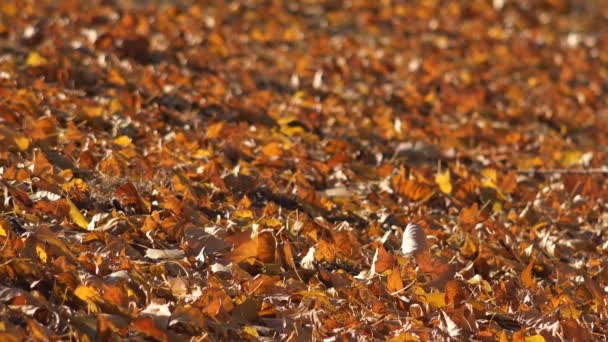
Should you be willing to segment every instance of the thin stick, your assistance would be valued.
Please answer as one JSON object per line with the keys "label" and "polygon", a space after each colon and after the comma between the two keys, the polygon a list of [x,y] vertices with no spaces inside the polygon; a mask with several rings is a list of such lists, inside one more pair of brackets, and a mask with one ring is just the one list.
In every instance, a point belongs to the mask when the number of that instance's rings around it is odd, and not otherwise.
{"label": "thin stick", "polygon": [[603,168],[583,169],[531,169],[517,170],[516,172],[519,174],[608,174],[608,168],[602,167]]}

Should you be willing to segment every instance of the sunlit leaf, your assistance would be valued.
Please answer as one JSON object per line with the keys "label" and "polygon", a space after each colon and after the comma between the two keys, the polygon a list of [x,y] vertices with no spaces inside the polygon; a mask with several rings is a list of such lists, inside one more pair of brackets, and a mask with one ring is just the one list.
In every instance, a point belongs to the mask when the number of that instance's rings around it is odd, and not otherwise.
{"label": "sunlit leaf", "polygon": [[533,274],[534,266],[535,263],[532,259],[530,262],[521,274],[521,279],[524,285],[531,290],[535,290],[537,288],[537,284]]}
{"label": "sunlit leaf", "polygon": [[47,59],[42,56],[37,52],[34,51],[29,54],[26,60],[25,64],[28,66],[34,67],[44,65],[48,63]]}
{"label": "sunlit leaf", "polygon": [[96,289],[92,286],[80,285],[74,291],[74,295],[86,303],[88,307],[89,312],[93,312],[94,313],[99,311],[100,309],[99,305],[103,300]]}
{"label": "sunlit leaf", "polygon": [[441,191],[446,194],[451,194],[452,190],[452,186],[450,178],[450,173],[449,169],[447,169],[442,172],[438,172],[435,177],[435,181],[438,185]]}
{"label": "sunlit leaf", "polygon": [[24,151],[28,149],[30,144],[30,142],[28,138],[23,136],[15,136],[14,139],[17,146],[21,151]]}
{"label": "sunlit leaf", "polygon": [[48,258],[47,254],[44,247],[40,244],[36,244],[36,247],[35,247],[37,255],[42,263],[46,263]]}
{"label": "sunlit leaf", "polygon": [[70,208],[69,213],[70,216],[75,224],[81,228],[85,229],[89,228],[88,227],[89,222],[87,220],[73,202],[68,198],[66,200]]}
{"label": "sunlit leaf", "polygon": [[254,337],[258,337],[260,336],[258,332],[255,328],[256,327],[249,326],[247,326],[243,328],[243,332]]}
{"label": "sunlit leaf", "polygon": [[120,136],[115,139],[114,138],[114,143],[122,147],[126,147],[131,145],[132,143],[132,139],[127,136],[123,135],[121,136]]}

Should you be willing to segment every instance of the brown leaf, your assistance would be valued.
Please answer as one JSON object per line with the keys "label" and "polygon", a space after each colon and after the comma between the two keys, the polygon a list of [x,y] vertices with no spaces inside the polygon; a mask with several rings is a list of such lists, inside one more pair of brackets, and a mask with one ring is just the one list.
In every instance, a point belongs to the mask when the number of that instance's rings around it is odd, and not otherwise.
{"label": "brown leaf", "polygon": [[115,196],[119,203],[122,208],[134,210],[135,213],[142,214],[146,213],[147,211],[143,202],[136,187],[132,182],[128,182],[117,188],[115,192]]}
{"label": "brown leaf", "polygon": [[445,300],[447,305],[453,307],[459,307],[466,299],[466,293],[464,289],[464,284],[457,280],[450,280],[446,283],[444,292],[445,294]]}

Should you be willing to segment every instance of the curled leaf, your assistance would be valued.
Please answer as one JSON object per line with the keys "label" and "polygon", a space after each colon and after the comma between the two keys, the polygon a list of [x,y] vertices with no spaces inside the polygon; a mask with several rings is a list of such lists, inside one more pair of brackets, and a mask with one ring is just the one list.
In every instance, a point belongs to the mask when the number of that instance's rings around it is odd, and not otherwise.
{"label": "curled leaf", "polygon": [[406,227],[403,236],[402,240],[401,249],[402,254],[407,255],[417,254],[427,249],[426,237],[422,228],[418,225],[413,223],[409,223]]}
{"label": "curled leaf", "polygon": [[88,229],[88,224],[89,224],[87,220],[82,214],[76,205],[68,198],[66,200],[70,208],[69,213],[70,216],[75,224],[81,228],[86,229]]}

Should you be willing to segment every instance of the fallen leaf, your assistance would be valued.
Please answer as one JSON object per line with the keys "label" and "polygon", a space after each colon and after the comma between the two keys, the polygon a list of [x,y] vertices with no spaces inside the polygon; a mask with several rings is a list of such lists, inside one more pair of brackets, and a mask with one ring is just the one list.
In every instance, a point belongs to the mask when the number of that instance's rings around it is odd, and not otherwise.
{"label": "fallen leaf", "polygon": [[88,308],[88,311],[94,313],[99,312],[100,309],[99,304],[103,302],[103,300],[96,289],[92,286],[80,285],[74,291],[74,295],[86,303]]}
{"label": "fallen leaf", "polygon": [[44,65],[48,63],[47,59],[42,56],[37,52],[33,51],[28,56],[25,63],[27,66],[34,67],[40,66]]}
{"label": "fallen leaf", "polygon": [[72,219],[73,222],[78,226],[83,229],[88,229],[88,225],[89,223],[86,218],[82,215],[80,211],[72,201],[68,198],[66,198],[66,200],[69,206],[70,210],[69,209],[69,214]]}
{"label": "fallen leaf", "polygon": [[169,340],[167,333],[163,330],[158,327],[152,317],[147,316],[145,317],[139,318],[131,324],[131,328],[135,331],[152,338],[155,340],[163,342],[168,342]]}
{"label": "fallen leaf", "polygon": [[452,190],[452,186],[450,178],[450,171],[451,170],[447,169],[442,172],[437,172],[436,176],[435,177],[435,181],[438,185],[441,191],[446,194],[451,194]]}
{"label": "fallen leaf", "polygon": [[146,251],[145,257],[156,260],[166,260],[164,259],[172,260],[181,259],[185,257],[185,251],[178,249],[159,249],[147,248]]}
{"label": "fallen leaf", "polygon": [[427,247],[426,237],[421,227],[413,223],[409,223],[406,227],[404,231],[402,239],[401,250],[402,254],[407,255],[417,254],[425,251]]}
{"label": "fallen leaf", "polygon": [[533,259],[530,262],[521,274],[521,279],[525,287],[533,291],[535,291],[537,287],[537,284],[533,274],[534,264],[535,264]]}

